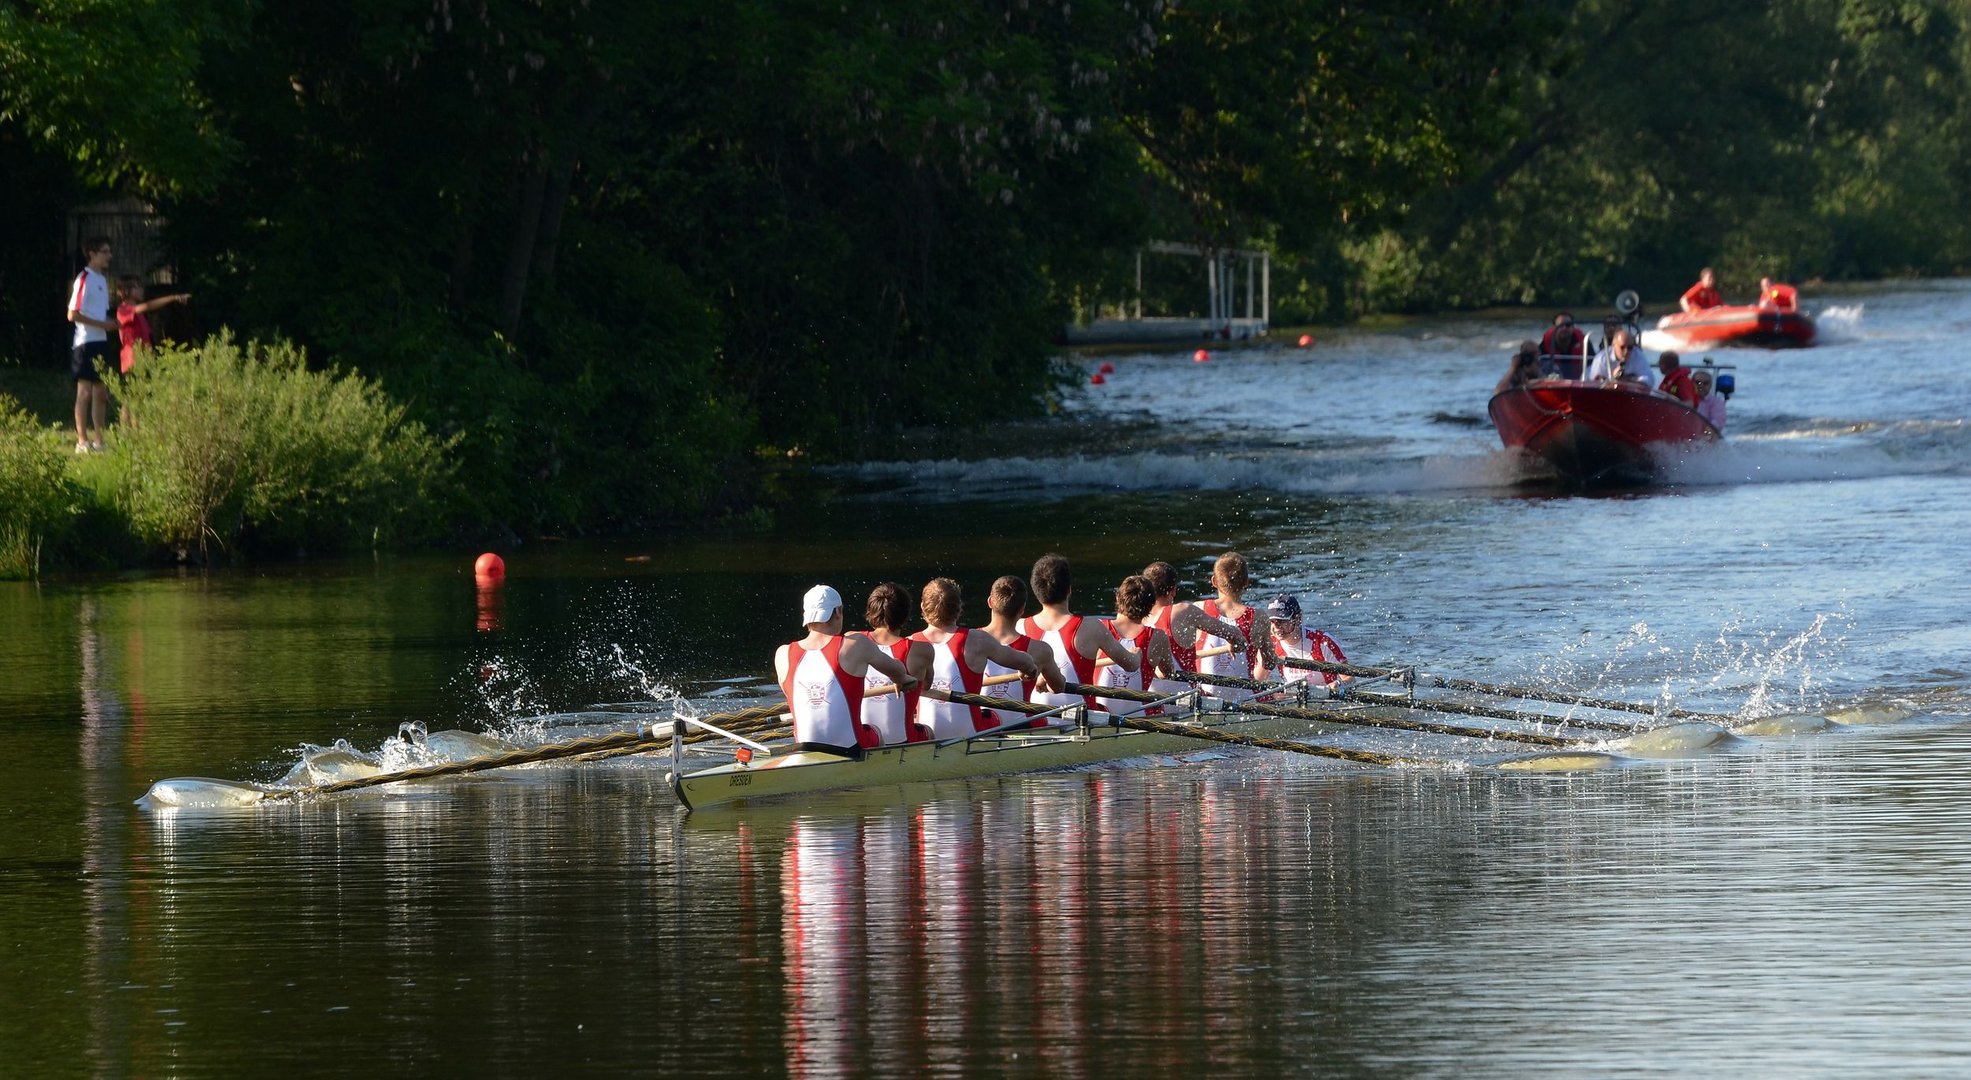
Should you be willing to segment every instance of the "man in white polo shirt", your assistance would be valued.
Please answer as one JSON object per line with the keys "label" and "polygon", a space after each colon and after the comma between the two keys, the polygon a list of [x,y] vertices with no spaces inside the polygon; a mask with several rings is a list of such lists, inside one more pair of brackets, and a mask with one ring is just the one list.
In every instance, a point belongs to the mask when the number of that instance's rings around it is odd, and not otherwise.
{"label": "man in white polo shirt", "polygon": [[[112,367],[116,358],[111,344],[119,332],[111,317],[110,289],[107,271],[112,254],[109,239],[99,236],[88,239],[83,248],[87,263],[72,283],[67,306],[67,319],[74,325],[70,371],[76,387],[74,418],[77,436],[75,452],[102,451],[107,422],[108,394],[97,368],[99,362]],[[94,438],[90,437],[92,419]]]}

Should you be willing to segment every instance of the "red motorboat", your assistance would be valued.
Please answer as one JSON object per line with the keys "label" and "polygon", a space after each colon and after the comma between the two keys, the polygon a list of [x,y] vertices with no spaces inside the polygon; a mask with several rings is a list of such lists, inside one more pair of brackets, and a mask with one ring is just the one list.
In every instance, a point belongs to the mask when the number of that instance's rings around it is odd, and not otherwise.
{"label": "red motorboat", "polygon": [[1564,480],[1589,487],[1648,483],[1654,478],[1662,449],[1710,445],[1722,439],[1717,429],[1680,400],[1645,390],[1610,386],[1604,383],[1551,380],[1528,383],[1493,396],[1487,409],[1506,448],[1521,448],[1548,461]]}
{"label": "red motorboat", "polygon": [[1816,327],[1813,318],[1803,311],[1764,306],[1716,306],[1695,312],[1668,315],[1659,320],[1658,330],[1675,338],[1683,349],[1740,345],[1773,348],[1802,347],[1815,343]]}

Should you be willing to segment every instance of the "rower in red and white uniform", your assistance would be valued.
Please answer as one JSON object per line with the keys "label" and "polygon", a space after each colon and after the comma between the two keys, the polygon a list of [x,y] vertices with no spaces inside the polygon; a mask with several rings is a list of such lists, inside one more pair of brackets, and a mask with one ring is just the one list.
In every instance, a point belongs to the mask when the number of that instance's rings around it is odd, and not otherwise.
{"label": "rower in red and white uniform", "polygon": [[[1297,597],[1283,594],[1272,599],[1267,606],[1271,645],[1275,656],[1342,664],[1348,663],[1346,657],[1336,641],[1324,631],[1304,625],[1302,609]],[[1282,667],[1281,678],[1287,682],[1304,681],[1316,677],[1337,697],[1353,677],[1336,673],[1316,672],[1301,668]]]}
{"label": "rower in red and white uniform", "polygon": [[[1041,614],[1024,619],[1019,626],[1025,635],[1044,641],[1052,650],[1062,673],[1070,683],[1089,685],[1095,682],[1096,660],[1103,655],[1130,673],[1141,667],[1141,658],[1121,645],[1100,621],[1073,614],[1069,609],[1072,592],[1071,569],[1067,558],[1050,552],[1035,562],[1030,578],[1032,596],[1042,604]],[[1072,694],[1035,691],[1034,702],[1057,707],[1082,703],[1092,708],[1099,707],[1095,699]]]}
{"label": "rower in red and white uniform", "polygon": [[[990,621],[980,630],[1005,646],[1030,655],[1039,669],[1038,684],[1059,691],[1066,683],[1048,645],[1021,632],[1019,622],[1026,614],[1028,595],[1027,584],[1016,576],[1006,575],[995,580],[989,595]],[[1029,701],[1036,687],[1035,678],[1005,679],[1017,673],[1011,668],[988,660],[985,672],[985,695],[1020,702]],[[1021,719],[1023,714],[1007,710],[987,709],[987,718],[993,727]],[[1030,726],[1045,727],[1048,719],[1034,719]]]}
{"label": "rower in red and white uniform", "polygon": [[907,590],[897,583],[882,583],[872,590],[866,602],[865,618],[871,629],[866,637],[902,664],[920,682],[920,687],[899,692],[890,677],[872,668],[866,675],[860,722],[876,731],[882,745],[930,740],[930,730],[915,722],[921,686],[931,680],[932,648],[927,643],[913,640],[902,632],[909,619]]}
{"label": "rower in red and white uniform", "polygon": [[844,637],[840,595],[832,587],[817,584],[803,598],[803,620],[808,632],[804,638],[780,647],[775,654],[776,676],[794,719],[794,740],[798,749],[859,756],[862,749],[878,745],[877,734],[859,721],[866,674],[873,667],[907,690],[918,685],[904,665],[865,637]]}
{"label": "rower in red and white uniform", "polygon": [[[1148,577],[1133,575],[1124,579],[1116,591],[1117,616],[1102,623],[1122,646],[1142,658],[1143,664],[1132,673],[1112,664],[1099,664],[1097,685],[1141,691],[1149,690],[1151,671],[1170,674],[1174,664],[1169,636],[1146,622],[1156,599],[1154,586]],[[1161,715],[1164,708],[1128,699],[1101,697],[1097,699],[1107,711],[1116,716]]]}
{"label": "rower in red and white uniform", "polygon": [[[1245,643],[1237,627],[1231,623],[1206,615],[1197,604],[1177,600],[1178,580],[1176,569],[1166,562],[1156,561],[1143,568],[1143,576],[1149,579],[1156,593],[1156,602],[1149,617],[1149,624],[1162,631],[1170,638],[1173,657],[1177,669],[1181,671],[1198,671],[1197,643],[1200,632],[1215,635],[1220,641],[1232,641],[1232,649],[1243,650]],[[1191,684],[1169,679],[1152,679],[1151,688],[1157,692],[1174,693],[1189,688]]]}
{"label": "rower in red and white uniform", "polygon": [[[928,627],[912,638],[930,645],[933,654],[929,689],[981,694],[988,664],[994,662],[1026,676],[1038,676],[1039,668],[1030,654],[1004,646],[989,634],[958,627],[963,611],[962,591],[954,579],[939,577],[923,586],[920,608]],[[938,700],[928,693],[919,701],[918,722],[930,729],[933,739],[960,738],[997,726],[977,706]]]}
{"label": "rower in red and white uniform", "polygon": [[[1218,596],[1201,604],[1204,615],[1232,623],[1239,632],[1239,639],[1234,639],[1202,631],[1196,643],[1199,654],[1199,670],[1206,674],[1237,677],[1264,678],[1271,661],[1270,649],[1264,634],[1256,635],[1257,610],[1242,602],[1241,596],[1251,583],[1245,557],[1236,551],[1223,553],[1215,562],[1212,580]],[[1253,691],[1224,687],[1207,688],[1209,693],[1229,701],[1245,700],[1253,696]],[[1241,640],[1248,650],[1244,653],[1228,652],[1210,655],[1235,640]]]}

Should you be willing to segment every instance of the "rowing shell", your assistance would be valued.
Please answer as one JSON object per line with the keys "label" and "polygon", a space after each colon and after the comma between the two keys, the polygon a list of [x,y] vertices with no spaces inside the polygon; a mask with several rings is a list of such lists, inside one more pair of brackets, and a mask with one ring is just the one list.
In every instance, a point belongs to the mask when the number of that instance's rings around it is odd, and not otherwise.
{"label": "rowing shell", "polygon": [[[668,778],[680,802],[691,809],[800,794],[939,780],[1032,772],[1148,755],[1187,753],[1202,748],[1198,738],[1110,727],[1096,714],[1088,726],[1047,730],[1021,729],[944,745],[933,743],[897,744],[866,752],[861,758],[816,751],[799,751],[688,772],[672,771]],[[1346,730],[1343,726],[1293,719],[1222,713],[1205,713],[1183,723],[1217,731],[1251,735],[1305,734]]]}

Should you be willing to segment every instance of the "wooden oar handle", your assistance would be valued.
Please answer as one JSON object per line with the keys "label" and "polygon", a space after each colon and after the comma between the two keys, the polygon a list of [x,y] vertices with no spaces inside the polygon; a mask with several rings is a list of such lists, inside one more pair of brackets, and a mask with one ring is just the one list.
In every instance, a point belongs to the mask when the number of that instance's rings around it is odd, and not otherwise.
{"label": "wooden oar handle", "polygon": [[[1229,644],[1204,650],[1196,654],[1198,658],[1213,657],[1230,653],[1235,651],[1234,645]],[[1114,661],[1105,655],[1097,659],[1096,664],[1097,668],[1114,666]]]}
{"label": "wooden oar handle", "polygon": [[[987,677],[981,683],[985,686],[995,686],[1020,681],[1027,677],[1019,673],[1015,672],[1001,675]],[[865,690],[864,698],[889,695],[897,693],[899,688],[894,682],[885,686],[874,689]]]}

